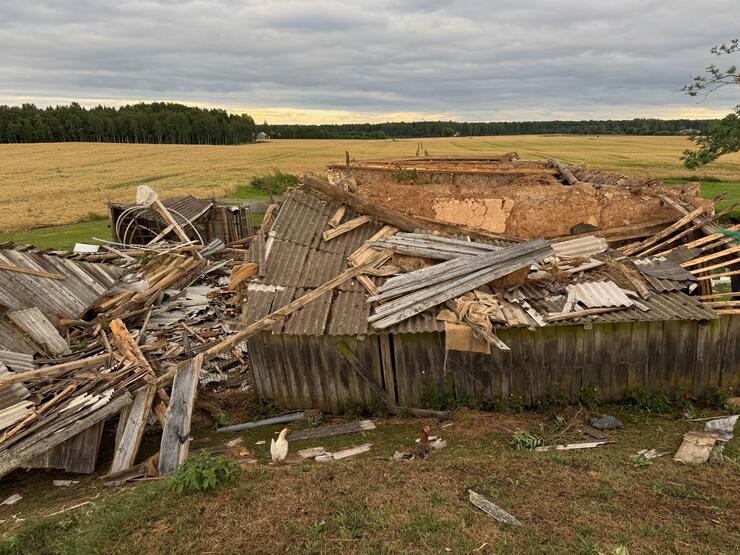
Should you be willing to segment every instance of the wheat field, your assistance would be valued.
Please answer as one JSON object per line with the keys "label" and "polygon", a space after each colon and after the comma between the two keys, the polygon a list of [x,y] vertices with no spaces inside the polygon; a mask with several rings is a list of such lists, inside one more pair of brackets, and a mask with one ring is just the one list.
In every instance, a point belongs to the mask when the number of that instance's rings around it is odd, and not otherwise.
{"label": "wheat field", "polygon": [[[237,187],[248,183],[250,177],[277,169],[290,172],[322,171],[327,163],[344,160],[345,149],[354,159],[415,156],[418,139],[369,141],[311,140],[280,140],[236,146],[98,144],[94,143],[0,144],[0,232],[76,222],[95,214],[105,215],[108,201],[133,201],[137,185],[148,184],[165,198],[187,194],[205,197],[227,195]],[[680,165],[680,153],[690,144],[685,137],[569,136],[502,136],[488,137],[423,139],[423,147],[432,155],[486,155],[517,151],[523,159],[557,158],[568,163],[585,163],[594,167],[628,174],[668,179],[687,178],[693,174]],[[697,175],[729,181],[740,181],[740,153],[723,158]]]}

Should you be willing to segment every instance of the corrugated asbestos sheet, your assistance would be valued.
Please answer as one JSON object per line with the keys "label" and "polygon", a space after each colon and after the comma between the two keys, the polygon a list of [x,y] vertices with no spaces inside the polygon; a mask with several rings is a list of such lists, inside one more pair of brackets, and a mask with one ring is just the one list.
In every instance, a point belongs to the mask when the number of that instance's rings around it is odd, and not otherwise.
{"label": "corrugated asbestos sheet", "polygon": [[[319,286],[347,269],[347,258],[383,226],[376,222],[370,222],[329,241],[323,241],[322,233],[329,228],[328,222],[340,205],[333,202],[327,202],[296,189],[287,195],[270,233],[273,237],[273,244],[265,265],[264,285],[250,285],[247,292],[247,321],[251,323],[299,297],[309,290]],[[283,324],[273,326],[273,331],[290,335],[353,335],[374,333],[367,322],[370,306],[366,303],[367,295],[363,286],[355,280],[349,280],[329,294],[288,317]],[[443,325],[425,314],[398,325],[398,332],[411,333],[443,330]],[[358,215],[348,211],[344,222]],[[268,290],[270,286],[283,288],[283,291]],[[250,260],[259,264],[259,254]],[[395,327],[385,332],[396,332]]]}
{"label": "corrugated asbestos sheet", "polygon": [[585,258],[605,251],[609,248],[606,239],[593,236],[587,236],[580,238],[553,243],[552,248],[558,256],[565,257],[581,257]]}
{"label": "corrugated asbestos sheet", "polygon": [[611,281],[606,281],[602,282],[585,282],[567,286],[566,290],[573,295],[574,302],[579,303],[587,308],[616,307],[621,306],[627,307],[632,306],[632,302],[623,290],[615,283]]}
{"label": "corrugated asbestos sheet", "polygon": [[[720,317],[715,311],[680,291],[652,295],[647,299],[639,299],[640,303],[648,307],[646,312],[634,306],[590,316],[558,322],[558,325],[565,325],[582,324],[588,322],[615,322],[638,321],[683,320],[713,320]],[[535,300],[530,303],[540,312],[545,315],[551,312],[561,312],[564,300],[556,304],[545,300]]]}
{"label": "corrugated asbestos sheet", "polygon": [[699,280],[688,271],[680,266],[676,261],[662,257],[654,257],[634,260],[636,266],[656,292],[682,290]]}
{"label": "corrugated asbestos sheet", "polygon": [[266,240],[265,233],[261,230],[256,233],[254,240],[250,243],[247,258],[247,262],[255,263],[258,267],[258,271],[257,275],[260,277],[265,277],[265,260]]}
{"label": "corrugated asbestos sheet", "polygon": [[25,372],[34,369],[33,356],[29,354],[4,350],[0,350],[0,363],[17,373],[20,372]]}
{"label": "corrugated asbestos sheet", "polygon": [[127,271],[114,265],[80,262],[49,255],[43,255],[0,248],[0,263],[65,276],[64,280],[59,280],[10,271],[0,270],[0,349],[24,353],[34,353],[40,349],[7,319],[7,313],[34,307],[38,307],[41,312],[52,324],[56,325],[60,318],[76,318],[83,314],[100,296]]}
{"label": "corrugated asbestos sheet", "polygon": [[71,353],[69,346],[59,332],[37,307],[30,308],[8,313],[6,317],[31,338],[32,341],[42,347],[46,353],[53,357],[57,357]]}

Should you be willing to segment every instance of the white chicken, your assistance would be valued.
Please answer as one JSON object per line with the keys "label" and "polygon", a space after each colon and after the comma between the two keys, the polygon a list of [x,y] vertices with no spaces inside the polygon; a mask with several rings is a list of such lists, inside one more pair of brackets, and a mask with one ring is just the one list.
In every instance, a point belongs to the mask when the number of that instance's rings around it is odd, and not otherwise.
{"label": "white chicken", "polygon": [[290,428],[284,428],[280,433],[277,441],[273,438],[271,439],[270,450],[272,461],[277,462],[285,460],[288,454],[289,446],[286,436],[291,432]]}

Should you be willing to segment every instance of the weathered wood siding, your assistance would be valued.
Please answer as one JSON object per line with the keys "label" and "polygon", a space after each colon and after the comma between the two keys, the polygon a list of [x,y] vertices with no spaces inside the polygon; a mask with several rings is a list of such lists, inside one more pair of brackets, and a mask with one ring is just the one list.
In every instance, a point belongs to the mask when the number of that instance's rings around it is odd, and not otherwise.
{"label": "weathered wood siding", "polygon": [[443,335],[436,333],[400,334],[381,341],[376,335],[365,338],[290,336],[263,334],[248,341],[259,395],[291,408],[315,407],[332,412],[340,412],[348,399],[365,405],[372,397],[371,391],[340,355],[336,347],[339,341],[345,341],[368,370],[400,406],[420,407],[425,391],[453,392],[458,398],[471,396],[481,401],[505,398],[512,394],[521,395],[528,405],[551,393],[561,392],[574,401],[578,399],[581,387],[596,386],[603,400],[618,400],[627,388],[639,387],[700,395],[712,387],[730,388],[740,386],[740,316],[729,316],[711,322],[675,321],[606,323],[590,326],[552,326],[532,331],[520,328],[499,330],[499,337],[511,347],[511,352],[493,351],[491,355],[454,351],[445,352]]}
{"label": "weathered wood siding", "polygon": [[288,408],[318,408],[325,412],[342,413],[347,402],[351,400],[363,405],[368,403],[375,397],[369,387],[340,354],[337,346],[341,340],[346,343],[379,385],[384,386],[377,336],[370,336],[362,340],[352,336],[327,337],[320,336],[276,335],[264,333],[248,339],[248,348],[254,371],[256,387],[261,399],[271,399]]}

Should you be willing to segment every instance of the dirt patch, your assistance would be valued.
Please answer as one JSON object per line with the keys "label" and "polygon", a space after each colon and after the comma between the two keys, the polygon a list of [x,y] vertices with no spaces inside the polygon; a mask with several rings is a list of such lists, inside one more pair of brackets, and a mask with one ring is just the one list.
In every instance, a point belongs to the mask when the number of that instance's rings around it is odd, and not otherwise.
{"label": "dirt patch", "polygon": [[215,391],[201,390],[198,395],[193,413],[192,424],[193,430],[213,428],[222,413],[230,425],[248,421],[252,415],[257,400],[253,390],[247,391],[231,390]]}
{"label": "dirt patch", "polygon": [[549,238],[568,235],[573,227],[579,224],[587,224],[603,229],[650,222],[677,217],[675,211],[662,203],[658,195],[662,194],[677,198],[681,197],[696,205],[706,202],[698,198],[696,189],[663,186],[657,182],[617,179],[614,184],[594,185],[586,183],[572,186],[562,184],[551,169],[540,167],[522,168],[517,165],[503,164],[487,172],[480,170],[469,171],[422,168],[354,168],[350,170],[355,194],[401,212],[463,224],[527,239],[540,237]]}

